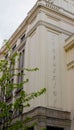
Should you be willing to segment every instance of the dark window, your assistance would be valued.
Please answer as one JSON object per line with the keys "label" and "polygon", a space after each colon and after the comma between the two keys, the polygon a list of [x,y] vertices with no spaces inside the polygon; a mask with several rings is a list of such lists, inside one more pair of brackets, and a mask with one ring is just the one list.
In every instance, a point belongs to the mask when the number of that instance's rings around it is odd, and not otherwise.
{"label": "dark window", "polygon": [[24,65],[24,50],[22,50],[19,55],[19,67],[18,65],[19,69],[22,69]]}
{"label": "dark window", "polygon": [[[5,98],[7,102],[11,100],[12,100],[13,95],[13,91],[14,79],[14,70],[15,62],[15,58],[14,60],[10,60],[10,67],[9,68],[10,78],[11,79],[7,80],[6,93],[6,97]],[[11,86],[11,87],[10,88],[10,86]]]}
{"label": "dark window", "polygon": [[14,69],[15,63],[15,59],[13,63],[11,60],[10,66],[10,70],[11,78],[12,78],[14,74],[14,71],[15,67]]}
{"label": "dark window", "polygon": [[22,114],[23,110],[23,105],[20,105],[19,108],[14,111],[14,117],[16,117]]}
{"label": "dark window", "polygon": [[27,130],[34,130],[34,129],[33,125],[32,127],[28,127]]}
{"label": "dark window", "polygon": [[[10,79],[9,84],[10,85],[6,87],[6,91],[7,93],[5,99],[7,102],[11,100],[12,100],[13,94],[13,85],[14,79]],[[10,86],[11,86],[11,87],[10,88]]]}
{"label": "dark window", "polygon": [[12,100],[12,96],[13,96],[11,92],[11,95],[6,95],[6,100],[5,98],[6,102],[8,102]]}
{"label": "dark window", "polygon": [[19,94],[23,87],[23,70],[21,70],[18,74],[18,78],[17,83],[22,85],[20,86],[22,87],[18,87],[15,92],[17,94]]}
{"label": "dark window", "polygon": [[14,118],[20,115],[19,109],[18,111],[17,109],[14,113]]}
{"label": "dark window", "polygon": [[23,70],[21,70],[19,74],[18,72],[18,84],[22,83],[23,81]]}
{"label": "dark window", "polygon": [[8,58],[8,54],[6,54],[5,57],[6,60]]}
{"label": "dark window", "polygon": [[21,38],[21,42],[24,41],[25,37],[25,33]]}
{"label": "dark window", "polygon": [[20,92],[23,87],[23,77],[24,69],[23,71],[24,67],[24,48],[21,52],[20,50],[19,59],[18,63],[19,62],[18,64],[18,68],[17,81],[18,84],[21,84],[21,87],[16,89],[15,93],[17,94],[20,93]]}
{"label": "dark window", "polygon": [[20,71],[20,73],[18,73],[18,79],[17,83],[22,85],[20,86],[22,87],[17,88],[15,92],[17,94],[19,94],[21,90],[23,87],[23,71]]}
{"label": "dark window", "polygon": [[13,117],[13,112],[12,107],[12,103],[7,105],[9,112],[7,119],[9,120],[10,119]]}
{"label": "dark window", "polygon": [[14,51],[16,47],[16,43],[12,48],[12,51]]}
{"label": "dark window", "polygon": [[2,124],[2,119],[0,117],[0,124]]}
{"label": "dark window", "polygon": [[64,130],[64,128],[57,127],[47,126],[47,130]]}

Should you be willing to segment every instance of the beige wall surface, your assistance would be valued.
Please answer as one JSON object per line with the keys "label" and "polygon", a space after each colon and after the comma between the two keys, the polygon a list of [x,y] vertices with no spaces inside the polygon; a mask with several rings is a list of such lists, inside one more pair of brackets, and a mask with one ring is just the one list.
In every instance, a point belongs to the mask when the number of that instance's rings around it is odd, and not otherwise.
{"label": "beige wall surface", "polygon": [[[63,5],[63,3],[59,0],[57,5],[57,1],[53,4],[47,1],[41,0],[43,1],[38,1],[34,7],[28,14],[27,18],[25,20],[15,32],[11,38],[10,37],[10,41],[14,44],[16,40],[17,47],[19,50],[19,46],[23,46],[21,44],[25,45],[25,67],[29,68],[38,67],[40,71],[35,72],[27,73],[26,78],[27,76],[30,80],[28,84],[24,86],[24,91],[25,89],[28,93],[39,90],[41,88],[46,88],[47,92],[36,99],[31,101],[31,106],[28,110],[33,108],[37,106],[43,106],[51,108],[53,108],[65,111],[69,111],[74,110],[74,97],[73,93],[74,89],[74,79],[73,81],[74,74],[74,70],[73,66],[69,69],[68,63],[72,61],[73,61],[74,64],[74,43],[72,50],[68,48],[68,52],[64,47],[69,43],[66,43],[66,39],[71,36],[74,32],[74,21],[73,17],[72,10],[65,10],[66,8],[62,11]],[[25,32],[25,41],[22,42],[24,43],[21,43],[21,37]],[[68,2],[65,6],[69,8],[68,5],[73,6],[73,4]],[[71,58],[70,59],[70,54],[72,54]],[[62,1],[65,2],[64,0]],[[58,7],[56,6],[59,5]]]}
{"label": "beige wall surface", "polygon": [[[44,106],[46,107],[58,109],[66,111],[71,111],[72,107],[71,98],[74,98],[72,97],[71,96],[71,90],[70,86],[74,85],[73,84],[72,82],[71,85],[69,81],[72,75],[73,71],[72,69],[71,76],[67,73],[66,54],[65,50],[64,49],[65,44],[65,40],[72,34],[74,30],[73,21],[71,21],[71,20],[67,22],[67,17],[63,18],[60,14],[59,16],[55,13],[53,11],[49,12],[49,10],[43,9],[41,10],[40,8],[40,11],[35,18],[34,20],[33,18],[33,23],[29,25],[28,32],[34,28],[36,25],[36,27],[29,36],[26,43],[25,65],[29,67],[35,67],[35,66],[39,68],[39,71],[28,75],[30,79],[27,90],[30,92],[38,90],[43,87],[46,87],[47,91],[46,94],[43,95],[37,99],[32,101],[31,104],[31,109],[37,106]],[[68,77],[69,79],[66,78]],[[68,79],[68,83],[67,81]]]}

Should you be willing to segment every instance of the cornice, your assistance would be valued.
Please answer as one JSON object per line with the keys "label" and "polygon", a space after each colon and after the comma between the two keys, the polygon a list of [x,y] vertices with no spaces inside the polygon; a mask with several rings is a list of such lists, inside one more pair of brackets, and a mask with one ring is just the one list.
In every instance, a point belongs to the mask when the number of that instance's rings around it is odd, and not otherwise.
{"label": "cornice", "polygon": [[[31,13],[29,12],[26,17],[23,21],[15,31],[11,36],[8,41],[10,43],[13,41],[18,34],[20,31],[21,33],[21,31],[24,27],[27,28],[29,23],[30,23],[30,22],[32,18],[33,17],[35,17],[39,8],[40,7],[37,7],[36,3],[35,6],[30,10],[33,10]],[[35,16],[33,16],[33,15],[34,15]]]}
{"label": "cornice", "polygon": [[[64,13],[69,13],[73,15],[74,14],[74,10],[69,9],[71,10],[69,10],[65,7],[67,6],[68,7],[68,6],[73,7],[74,6],[74,0],[73,1],[72,3],[71,1],[73,0],[59,0],[61,1],[57,0],[45,0],[46,3],[51,4],[59,8],[59,11],[64,11]],[[62,6],[62,4],[63,2],[63,5],[66,4],[66,6]]]}
{"label": "cornice", "polygon": [[50,28],[50,29],[60,33],[63,33],[69,36],[73,34],[72,33],[68,31],[61,28],[62,27],[57,27],[57,26],[44,21],[41,21],[42,24],[48,28]]}
{"label": "cornice", "polygon": [[[56,12],[58,16],[60,13],[60,17],[64,17],[63,18],[65,17],[67,19],[74,20],[73,18],[64,14],[63,15],[63,11],[62,13],[60,12],[59,11],[59,7],[51,4],[50,2],[48,7],[47,2],[46,3],[47,4],[43,4],[43,3],[38,1],[37,3],[36,1],[36,4],[34,6],[29,12],[27,16],[20,25],[10,38],[9,41],[9,42],[13,42],[11,41],[15,38],[13,37],[17,37],[16,36],[19,32],[20,31],[22,30],[23,26],[27,26],[29,23],[30,18],[35,14],[33,13],[37,14],[37,10],[43,7],[46,9],[48,9],[54,12],[55,14]],[[45,2],[45,0],[41,0],[44,1]]]}
{"label": "cornice", "polygon": [[[42,25],[46,27],[46,28],[52,30],[50,31],[55,31],[57,33],[63,33],[69,36],[73,34],[72,33],[61,28],[56,26],[56,25],[51,24],[42,20],[40,20],[37,22],[36,23],[27,33],[25,39],[26,39],[36,30],[38,26]],[[5,51],[6,50],[6,46],[5,45],[1,48],[1,52]]]}
{"label": "cornice", "polygon": [[[62,12],[57,11],[53,9],[51,9],[45,6],[42,6],[42,8],[46,10],[43,11],[47,10],[51,16],[53,14],[55,18],[57,16],[58,19],[64,21],[68,22],[69,24],[70,22],[74,24],[74,18],[70,16],[69,16],[66,14],[65,14]],[[51,15],[50,13],[51,11]],[[46,13],[47,13],[47,12],[46,11]]]}
{"label": "cornice", "polygon": [[62,14],[62,16],[56,12],[50,10],[49,12],[44,10],[43,12],[47,15],[46,16],[53,18],[58,21],[64,22],[74,26],[74,19],[73,19],[69,17],[67,17]]}
{"label": "cornice", "polygon": [[[53,1],[52,3],[52,0],[38,0],[37,4],[40,5],[45,6],[45,7],[59,12],[60,13],[64,13],[64,15],[68,14],[66,15],[70,14],[74,19],[74,13],[70,12],[70,11],[63,8],[58,5],[55,5]],[[69,17],[70,17],[70,16],[69,15]]]}
{"label": "cornice", "polygon": [[49,29],[54,30],[54,31],[59,33],[63,33],[69,36],[73,34],[72,33],[61,28],[56,26],[56,25],[51,24],[47,22],[41,20],[39,21],[35,24],[31,30],[29,30],[28,34],[27,32],[27,37],[31,35],[30,34],[39,26],[42,25]]}
{"label": "cornice", "polygon": [[[73,21],[74,19],[73,18],[66,15],[59,11],[59,7],[52,4],[53,3],[48,3],[44,1],[46,0],[38,0],[34,6],[31,10],[31,12],[30,10],[27,16],[16,30],[13,34],[8,41],[8,42],[12,44],[13,41],[16,41],[14,40],[17,36],[17,40],[19,38],[18,35],[22,30],[23,28],[27,28],[31,21],[32,17],[33,17],[38,14],[38,11],[43,8],[44,10],[48,10],[50,12],[51,10],[51,13],[56,14],[58,17],[58,19],[62,18],[63,19],[67,19],[66,22],[68,20]],[[50,25],[50,28],[56,28],[56,30],[60,31],[58,32],[63,32],[69,35],[71,35],[71,32],[66,32],[65,30],[61,30],[63,29],[56,27],[58,26],[53,27],[53,25]],[[49,26],[47,22],[46,25],[44,22],[44,25],[48,27]],[[42,22],[41,23],[42,25]]]}

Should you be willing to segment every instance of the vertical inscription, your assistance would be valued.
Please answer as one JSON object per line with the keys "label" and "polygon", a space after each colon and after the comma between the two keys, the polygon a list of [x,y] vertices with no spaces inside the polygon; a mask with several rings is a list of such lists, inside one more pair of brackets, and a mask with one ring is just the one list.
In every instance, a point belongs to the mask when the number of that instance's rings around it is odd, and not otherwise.
{"label": "vertical inscription", "polygon": [[53,97],[53,103],[54,107],[56,107],[57,97],[57,92],[56,88],[57,90],[56,85],[56,77],[57,79],[56,74],[56,52],[55,48],[56,44],[55,46],[55,40],[56,40],[54,35],[53,34],[54,39],[52,41],[52,70],[53,68],[52,73],[52,79],[53,87],[52,85],[53,89],[53,95],[54,99]]}
{"label": "vertical inscription", "polygon": [[49,98],[48,103],[50,107],[55,107],[53,108],[57,107],[58,101],[57,103],[58,97],[57,99],[58,95],[58,88],[57,90],[58,86],[58,81],[57,83],[58,77],[58,69],[57,71],[58,67],[57,69],[58,65],[58,62],[57,64],[58,60],[58,56],[57,58],[58,54],[57,56],[58,52],[57,53],[58,49],[58,34],[57,34],[53,32],[50,32],[49,30],[48,35],[48,39],[49,37],[48,42],[48,69],[49,67],[48,76],[48,91],[49,89],[48,94],[48,100]]}

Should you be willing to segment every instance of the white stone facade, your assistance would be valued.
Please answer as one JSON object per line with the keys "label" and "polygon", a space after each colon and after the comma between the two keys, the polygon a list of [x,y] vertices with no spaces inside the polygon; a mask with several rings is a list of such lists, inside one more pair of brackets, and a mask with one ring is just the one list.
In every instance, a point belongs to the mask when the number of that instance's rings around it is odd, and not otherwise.
{"label": "white stone facade", "polygon": [[[74,111],[74,34],[74,5],[74,1],[72,0],[56,0],[52,1],[48,0],[38,0],[37,2],[30,12],[29,12],[27,17],[14,33],[9,40],[9,41],[11,45],[12,46],[16,44],[17,46],[17,50],[23,46],[24,46],[25,50],[25,56],[24,60],[25,60],[24,66],[29,68],[38,67],[40,71],[31,73],[27,73],[27,78],[28,76],[30,80],[29,82],[25,87],[24,85],[24,90],[28,91],[29,93],[35,91],[39,90],[41,88],[45,87],[47,91],[46,92],[46,93],[36,99],[31,101],[31,106],[27,111],[36,107],[41,106],[57,110],[66,111],[70,112]],[[21,38],[25,33],[25,38],[21,43]],[[4,51],[5,46],[1,49],[1,54],[3,50]],[[72,117],[73,119],[73,115],[72,113]]]}

